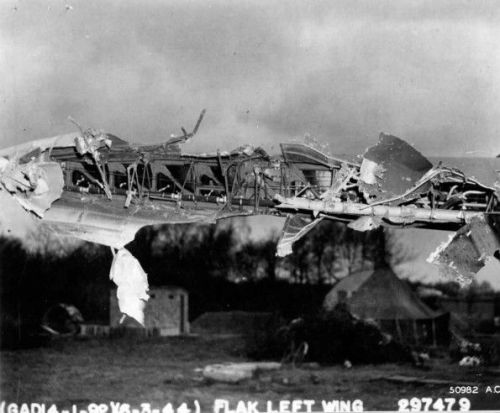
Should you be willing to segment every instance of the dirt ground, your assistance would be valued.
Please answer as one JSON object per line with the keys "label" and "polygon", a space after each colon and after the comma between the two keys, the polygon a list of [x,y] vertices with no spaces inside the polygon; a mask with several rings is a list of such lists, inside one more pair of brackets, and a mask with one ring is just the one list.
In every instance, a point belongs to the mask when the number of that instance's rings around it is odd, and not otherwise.
{"label": "dirt ground", "polygon": [[[132,407],[139,407],[142,402],[149,402],[154,407],[162,407],[169,402],[175,406],[185,402],[191,407],[196,399],[201,405],[203,413],[213,411],[214,400],[220,398],[229,400],[234,410],[238,401],[259,401],[262,406],[268,401],[303,399],[313,400],[321,407],[321,400],[362,400],[364,410],[398,410],[398,399],[415,397],[450,398],[469,397],[473,409],[500,409],[500,370],[485,367],[461,368],[445,359],[431,360],[427,369],[420,369],[407,365],[392,364],[356,366],[348,370],[340,366],[320,366],[307,364],[300,367],[288,366],[276,371],[263,373],[252,379],[236,384],[215,383],[203,379],[199,369],[213,363],[246,361],[244,343],[237,338],[180,337],[173,338],[134,339],[130,338],[104,339],[88,339],[79,338],[54,340],[40,348],[1,351],[1,400],[8,402],[54,403],[61,409],[72,405],[85,406],[90,403],[106,403],[115,402],[130,403]],[[444,380],[443,383],[423,384],[387,380],[394,376]],[[473,391],[477,385],[477,394],[450,394],[450,386],[462,386],[459,391]],[[490,385],[492,392],[486,392]],[[494,386],[498,386],[496,396]]]}

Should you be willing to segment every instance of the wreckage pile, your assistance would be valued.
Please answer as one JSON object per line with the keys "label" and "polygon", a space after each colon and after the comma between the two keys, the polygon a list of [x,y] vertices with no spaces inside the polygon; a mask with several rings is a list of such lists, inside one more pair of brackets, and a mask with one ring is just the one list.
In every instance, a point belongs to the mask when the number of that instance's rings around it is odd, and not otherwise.
{"label": "wreckage pile", "polygon": [[356,364],[394,362],[414,362],[411,348],[394,340],[392,336],[382,331],[376,323],[355,318],[343,305],[338,305],[334,310],[293,320],[289,325],[280,328],[267,337],[267,341],[260,343],[259,349],[251,354],[256,359],[278,359],[284,363],[299,364],[303,362],[317,362],[323,364]]}

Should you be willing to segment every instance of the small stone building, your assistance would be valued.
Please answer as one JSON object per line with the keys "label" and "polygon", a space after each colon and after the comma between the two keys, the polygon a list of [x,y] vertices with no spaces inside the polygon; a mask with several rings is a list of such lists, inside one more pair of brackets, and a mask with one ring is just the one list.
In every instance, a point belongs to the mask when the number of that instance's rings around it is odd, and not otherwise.
{"label": "small stone building", "polygon": [[[146,334],[153,336],[174,336],[189,333],[188,306],[188,292],[180,287],[165,286],[163,287],[150,287],[149,294],[150,298],[146,304],[145,311],[144,325]],[[119,309],[116,294],[116,289],[110,290],[110,326],[112,329],[121,327],[120,322],[122,315]]]}

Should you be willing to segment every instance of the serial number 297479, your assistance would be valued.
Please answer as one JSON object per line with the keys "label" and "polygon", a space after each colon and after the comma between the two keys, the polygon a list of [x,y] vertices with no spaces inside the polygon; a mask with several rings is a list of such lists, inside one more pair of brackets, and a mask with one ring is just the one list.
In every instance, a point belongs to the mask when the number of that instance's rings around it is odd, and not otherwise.
{"label": "serial number 297479", "polygon": [[430,397],[414,397],[410,399],[398,399],[398,410],[401,412],[433,411],[453,411],[451,410],[469,411],[471,407],[470,399],[464,398],[457,399],[455,398],[440,398],[434,399]]}

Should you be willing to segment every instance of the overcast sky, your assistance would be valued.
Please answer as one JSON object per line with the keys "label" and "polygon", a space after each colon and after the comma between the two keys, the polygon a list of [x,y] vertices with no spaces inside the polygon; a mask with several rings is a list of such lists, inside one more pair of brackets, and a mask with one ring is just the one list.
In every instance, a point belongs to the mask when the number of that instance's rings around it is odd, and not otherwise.
{"label": "overcast sky", "polygon": [[4,146],[75,130],[66,118],[70,115],[87,127],[101,128],[135,142],[161,142],[184,126],[190,129],[203,107],[208,111],[198,136],[185,147],[188,152],[227,149],[248,142],[277,150],[277,143],[309,134],[329,144],[336,153],[362,153],[367,146],[376,142],[381,131],[405,138],[426,154],[456,156],[488,156],[500,153],[500,3],[492,1],[328,1],[260,1],[82,1],[70,0],[46,1],[4,0],[0,6],[0,144]]}
{"label": "overcast sky", "polygon": [[[2,0],[0,4],[0,147],[75,130],[67,119],[70,115],[86,127],[100,128],[135,142],[161,142],[184,126],[190,130],[202,108],[208,111],[198,135],[183,148],[189,152],[229,149],[248,142],[276,152],[278,142],[302,138],[306,133],[330,145],[332,153],[360,153],[376,142],[381,131],[405,138],[426,154],[436,156],[494,156],[500,153],[500,3],[495,1],[299,1],[136,1],[68,0],[48,1]],[[436,268],[425,265],[423,253],[418,265],[420,274],[436,279]],[[430,252],[446,235],[426,235]],[[417,232],[406,232],[404,238],[422,244],[422,236]],[[253,225],[257,235],[262,236],[264,226]]]}

